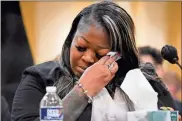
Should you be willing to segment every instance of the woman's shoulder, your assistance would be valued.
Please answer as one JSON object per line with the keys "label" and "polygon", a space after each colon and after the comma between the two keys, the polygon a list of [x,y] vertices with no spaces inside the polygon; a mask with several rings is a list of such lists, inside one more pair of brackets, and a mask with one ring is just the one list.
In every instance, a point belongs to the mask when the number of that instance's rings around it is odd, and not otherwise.
{"label": "woman's shoulder", "polygon": [[57,61],[49,61],[47,62],[46,62],[39,64],[31,66],[25,69],[25,71],[23,73],[22,78],[23,78],[28,75],[31,76],[32,76],[37,79],[42,80],[47,83],[47,82],[52,83],[53,83],[58,80],[58,79],[61,75],[61,73],[63,70],[60,65]]}
{"label": "woman's shoulder", "polygon": [[45,62],[31,66],[25,69],[29,71],[36,70],[38,71],[43,70],[47,70],[45,71],[52,70],[50,69],[57,67],[55,68],[60,67],[59,63],[56,61],[49,61]]}

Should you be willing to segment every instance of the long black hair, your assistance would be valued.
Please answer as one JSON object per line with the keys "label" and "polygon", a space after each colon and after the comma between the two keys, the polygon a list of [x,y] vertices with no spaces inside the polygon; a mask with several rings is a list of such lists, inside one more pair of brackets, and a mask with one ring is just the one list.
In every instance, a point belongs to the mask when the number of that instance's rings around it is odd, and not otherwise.
{"label": "long black hair", "polygon": [[118,5],[112,2],[107,1],[103,1],[103,2],[93,4],[85,8],[77,15],[72,24],[71,30],[70,31],[63,45],[62,52],[60,59],[60,65],[62,66],[66,73],[62,76],[60,78],[55,84],[56,85],[58,89],[57,91],[58,95],[62,98],[72,89],[77,78],[75,77],[70,65],[70,49],[73,38],[79,26],[80,21],[85,23],[86,24],[93,22],[100,25],[108,34],[110,38],[111,51],[116,51],[121,53],[122,58],[117,62],[119,67],[119,69],[114,79],[108,84],[106,88],[112,93],[109,94],[113,93],[116,86],[120,86],[126,74],[129,70],[134,69],[139,67],[139,63],[138,58],[136,45],[135,40],[134,23],[132,19],[128,13],[122,8]]}

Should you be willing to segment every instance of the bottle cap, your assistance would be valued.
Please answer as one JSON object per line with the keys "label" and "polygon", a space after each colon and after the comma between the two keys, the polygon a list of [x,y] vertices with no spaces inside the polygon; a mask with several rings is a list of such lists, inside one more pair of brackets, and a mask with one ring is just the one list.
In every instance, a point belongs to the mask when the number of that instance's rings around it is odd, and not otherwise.
{"label": "bottle cap", "polygon": [[47,86],[46,88],[46,92],[56,92],[56,87],[54,86]]}

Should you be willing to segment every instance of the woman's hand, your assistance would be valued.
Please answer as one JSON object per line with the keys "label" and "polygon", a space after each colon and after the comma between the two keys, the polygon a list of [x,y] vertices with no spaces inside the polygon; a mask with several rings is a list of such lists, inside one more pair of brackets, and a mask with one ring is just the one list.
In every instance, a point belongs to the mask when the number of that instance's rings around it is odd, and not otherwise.
{"label": "woman's hand", "polygon": [[94,96],[104,88],[113,78],[118,69],[118,66],[116,62],[115,61],[115,57],[110,58],[109,56],[105,56],[102,58],[97,62],[91,66],[87,68],[81,77],[79,81],[88,92],[88,96],[89,95],[93,97]]}
{"label": "woman's hand", "polygon": [[[174,111],[174,109],[170,107],[160,107],[161,110],[165,110]],[[178,121],[181,121],[181,117],[182,116],[178,115]]]}

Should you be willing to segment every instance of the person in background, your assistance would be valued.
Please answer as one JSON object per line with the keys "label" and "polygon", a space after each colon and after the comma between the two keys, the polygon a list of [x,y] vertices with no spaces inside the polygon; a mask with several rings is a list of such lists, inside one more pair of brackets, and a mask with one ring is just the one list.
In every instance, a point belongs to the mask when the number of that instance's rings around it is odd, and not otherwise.
{"label": "person in background", "polygon": [[178,91],[182,89],[181,88],[180,80],[174,72],[168,72],[164,71],[163,66],[163,59],[159,50],[155,48],[148,46],[142,46],[144,47],[139,47],[138,49],[139,51],[139,55],[141,62],[145,63],[149,62],[154,66],[159,77],[161,77],[163,81],[167,86],[171,94],[175,100],[175,104],[177,108],[178,111],[179,109],[179,114],[182,115],[182,103],[178,100],[176,98],[176,96],[175,96]]}
{"label": "person in background", "polygon": [[144,47],[139,47],[138,49],[139,51],[139,55],[141,62],[145,62],[143,63],[150,62],[155,68],[156,72],[160,78],[163,78],[164,73],[163,64],[163,59],[160,53],[160,51],[155,48],[153,48],[149,46],[142,46]]}
{"label": "person in background", "polygon": [[[178,93],[180,93],[181,93],[181,81],[178,75],[177,74],[177,73],[170,71],[166,71],[164,74],[164,79],[163,77],[164,82],[167,86],[174,99],[176,99],[175,102],[177,108],[178,108],[180,115],[182,115],[182,103],[181,103],[179,99],[178,101],[179,96],[178,98]],[[181,94],[180,94],[180,98],[181,98]]]}
{"label": "person in background", "polygon": [[[154,69],[151,64],[146,64],[140,65],[138,57],[138,53],[135,41],[135,37],[134,22],[128,13],[118,5],[109,1],[104,1],[95,3],[83,9],[76,17],[73,21],[71,29],[63,45],[62,53],[58,61],[51,61],[47,62],[27,68],[23,73],[21,83],[16,92],[13,102],[13,107],[11,116],[13,121],[39,121],[39,107],[40,101],[46,92],[46,86],[50,86],[55,85],[57,88],[57,93],[62,100],[64,111],[64,121],[88,121],[92,120],[92,103],[90,103],[90,99],[98,94],[104,87],[109,97],[114,99],[116,89],[119,91],[118,96],[127,99],[120,102],[125,105],[126,109],[122,109],[121,113],[115,113],[117,120],[122,120],[126,113],[122,112],[134,111],[135,110],[132,102],[120,87],[128,71],[135,69],[139,69],[149,82],[153,88],[158,94],[158,109],[162,106],[166,106],[175,108],[173,100],[168,90],[156,74]],[[111,51],[117,52],[121,55],[121,59],[115,62],[115,57],[111,57],[107,55]],[[106,114],[106,110],[103,110],[102,114]],[[106,119],[101,121],[108,120],[109,117],[106,115]]]}
{"label": "person in background", "polygon": [[9,107],[7,102],[5,98],[2,96],[1,97],[1,121],[11,121],[11,116],[9,111]]}
{"label": "person in background", "polygon": [[24,70],[28,67],[34,65],[33,59],[30,48],[27,36],[24,27],[20,6],[20,1],[2,1],[1,4],[1,94],[6,100],[8,104],[9,110],[11,113],[13,100],[16,91],[20,82],[23,69]]}
{"label": "person in background", "polygon": [[174,98],[177,98],[177,94],[181,89],[181,81],[178,75],[176,75],[178,74],[172,71],[166,71],[164,74],[164,78],[163,79],[168,88],[170,92]]}

